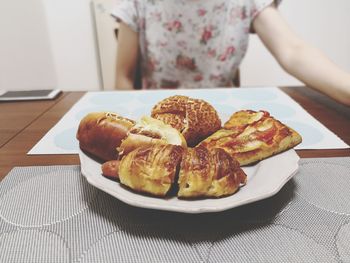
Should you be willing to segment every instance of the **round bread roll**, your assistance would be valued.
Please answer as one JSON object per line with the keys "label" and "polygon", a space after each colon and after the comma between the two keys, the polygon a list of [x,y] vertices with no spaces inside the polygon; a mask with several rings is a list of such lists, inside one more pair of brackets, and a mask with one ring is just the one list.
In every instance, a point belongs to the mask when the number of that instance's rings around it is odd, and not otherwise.
{"label": "round bread roll", "polygon": [[194,146],[202,140],[221,128],[221,121],[215,109],[207,102],[200,99],[196,99],[185,96],[171,96],[161,101],[152,108],[151,117],[161,120],[165,123],[170,125],[182,133],[190,147]]}
{"label": "round bread roll", "polygon": [[157,144],[149,146],[137,148],[123,157],[119,164],[118,171],[120,182],[134,190],[140,192],[148,193],[157,196],[165,196],[169,191],[175,180],[176,173],[181,160],[183,150],[182,146],[166,144]]}
{"label": "round bread roll", "polygon": [[134,126],[135,122],[126,118],[122,117],[115,113],[105,112],[95,112],[87,115],[80,122],[76,137],[79,142],[80,148],[104,161],[117,159],[118,157],[117,147],[119,147],[123,139],[127,136],[127,132]]}
{"label": "round bread roll", "polygon": [[245,184],[247,176],[241,168],[238,162],[227,153],[224,150],[216,148],[209,150],[204,147],[201,146],[193,148],[187,148],[183,155],[181,163],[178,182],[179,186],[178,197],[184,198],[203,197],[220,197],[230,195],[236,192],[242,184]]}

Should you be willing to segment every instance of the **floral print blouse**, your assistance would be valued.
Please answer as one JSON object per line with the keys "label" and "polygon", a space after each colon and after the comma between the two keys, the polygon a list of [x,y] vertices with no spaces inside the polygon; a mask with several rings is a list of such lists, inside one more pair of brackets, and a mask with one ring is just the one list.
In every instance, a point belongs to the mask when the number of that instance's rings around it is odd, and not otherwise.
{"label": "floral print blouse", "polygon": [[140,48],[142,57],[141,62],[143,81],[143,88],[148,89],[201,88],[220,87],[232,86],[232,79],[246,52],[252,21],[259,12],[274,2],[273,0],[123,0],[119,1],[112,13],[118,20],[122,21],[139,34]]}

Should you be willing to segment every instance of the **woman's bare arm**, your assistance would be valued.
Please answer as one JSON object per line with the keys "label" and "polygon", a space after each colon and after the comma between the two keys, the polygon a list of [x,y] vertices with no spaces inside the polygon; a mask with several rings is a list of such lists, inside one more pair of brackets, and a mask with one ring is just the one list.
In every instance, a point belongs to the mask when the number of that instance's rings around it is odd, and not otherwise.
{"label": "woman's bare arm", "polygon": [[125,24],[121,22],[118,33],[117,61],[116,68],[116,89],[134,89],[134,80],[135,70],[137,65],[138,51],[139,44],[138,39],[138,34],[130,28]]}
{"label": "woman's bare arm", "polygon": [[314,89],[316,89],[343,104],[350,106],[350,74],[342,70],[327,58],[322,52],[306,43],[294,33],[280,14],[273,4],[263,10],[253,21],[253,27],[255,31],[264,44],[280,64],[287,72]]}

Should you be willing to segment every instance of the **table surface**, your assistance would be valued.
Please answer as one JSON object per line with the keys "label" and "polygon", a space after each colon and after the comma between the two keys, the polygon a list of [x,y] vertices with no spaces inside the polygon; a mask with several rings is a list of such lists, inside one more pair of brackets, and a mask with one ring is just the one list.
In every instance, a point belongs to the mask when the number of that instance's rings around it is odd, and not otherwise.
{"label": "table surface", "polygon": [[[27,153],[63,116],[86,92],[64,92],[54,100],[50,101],[3,102],[0,103],[0,180],[2,180],[13,167],[20,166],[55,165],[60,165],[79,164],[79,160],[78,155],[27,155]],[[285,92],[301,105],[307,111],[347,143],[350,144],[350,108],[339,104],[325,96],[307,87],[282,87],[281,90]],[[333,157],[350,156],[350,149],[337,149],[333,150],[297,150],[298,155],[302,158],[321,157]]]}

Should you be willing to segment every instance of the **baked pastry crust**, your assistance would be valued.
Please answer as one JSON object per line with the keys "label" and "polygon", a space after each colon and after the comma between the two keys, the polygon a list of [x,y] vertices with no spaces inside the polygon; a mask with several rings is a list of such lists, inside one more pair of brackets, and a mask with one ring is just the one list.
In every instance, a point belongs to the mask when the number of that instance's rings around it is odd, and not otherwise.
{"label": "baked pastry crust", "polygon": [[209,149],[215,148],[219,148],[223,149],[238,161],[242,165],[248,165],[269,157],[286,150],[292,148],[301,142],[302,138],[296,131],[270,116],[269,112],[263,111],[256,112],[256,111],[247,110],[234,113],[228,121],[224,124],[224,128],[219,130],[199,144]]}
{"label": "baked pastry crust", "polygon": [[141,147],[137,148],[123,157],[119,164],[118,171],[120,182],[125,185],[136,191],[151,194],[157,196],[165,196],[169,191],[175,180],[177,169],[180,163],[183,151],[182,146],[172,145],[157,144],[151,146]]}
{"label": "baked pastry crust", "polygon": [[127,132],[133,127],[135,123],[134,121],[123,117],[115,113],[107,112],[93,112],[85,116],[80,122],[76,136],[79,142],[80,148],[104,161],[116,159],[119,157],[116,148],[119,147],[123,139],[127,136]]}
{"label": "baked pastry crust", "polygon": [[191,98],[186,96],[175,95],[167,98],[161,101],[154,106],[151,113],[151,117],[161,120],[165,123],[170,125],[182,133],[186,140],[188,145],[192,147],[199,143],[202,140],[221,128],[221,121],[214,107],[204,100]]}
{"label": "baked pastry crust", "polygon": [[200,146],[193,148],[187,148],[183,156],[181,164],[178,182],[179,186],[178,197],[184,198],[203,197],[220,197],[230,195],[236,192],[242,184],[246,184],[246,175],[240,167],[239,163],[223,150],[214,148],[210,150]]}
{"label": "baked pastry crust", "polygon": [[155,119],[147,116],[143,116],[128,132],[127,136],[122,142],[118,150],[121,155],[127,154],[138,147],[149,146],[156,144],[165,144],[180,145],[184,147],[187,147],[186,141],[182,134],[176,129],[160,120]]}

